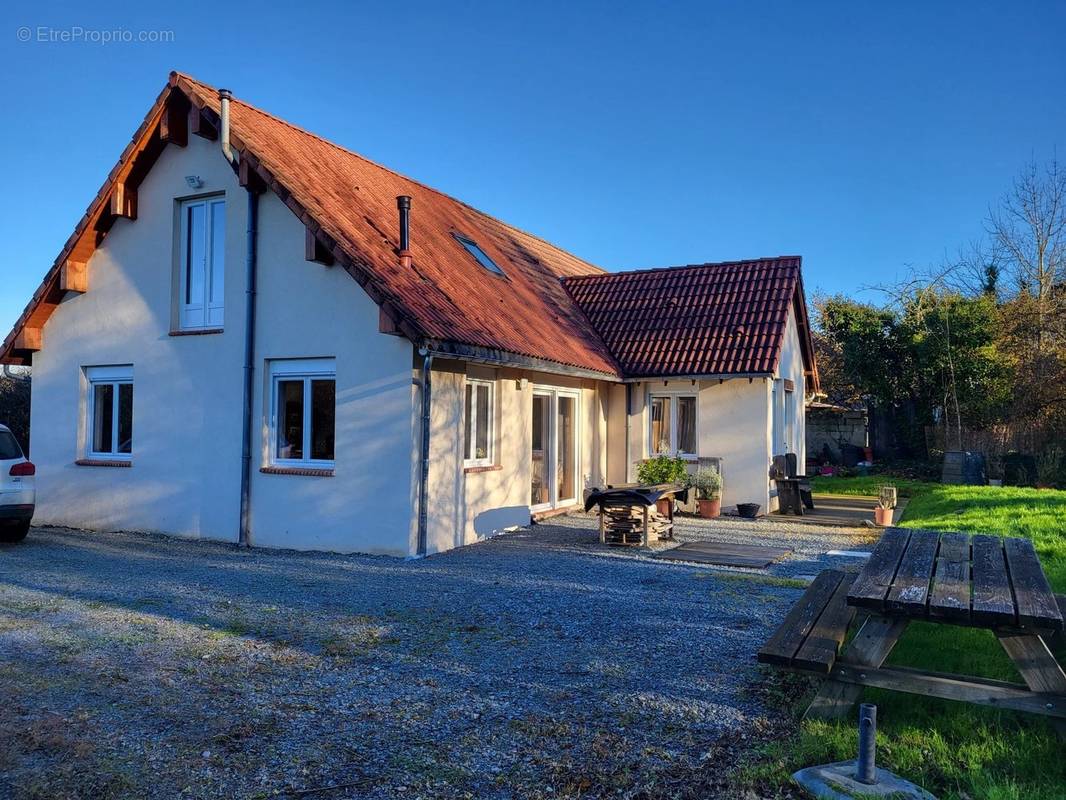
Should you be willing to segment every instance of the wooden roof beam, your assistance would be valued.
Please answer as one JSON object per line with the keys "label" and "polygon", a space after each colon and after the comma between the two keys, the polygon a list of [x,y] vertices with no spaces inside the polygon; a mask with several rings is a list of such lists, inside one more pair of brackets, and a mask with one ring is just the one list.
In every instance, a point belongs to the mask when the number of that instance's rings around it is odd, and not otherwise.
{"label": "wooden roof beam", "polygon": [[27,324],[19,331],[14,340],[13,345],[14,350],[30,352],[35,352],[41,350],[42,338],[42,327],[32,327]]}
{"label": "wooden roof beam", "polygon": [[188,126],[189,132],[202,138],[212,141],[218,140],[218,127],[208,118],[203,109],[198,108],[194,105],[190,105],[188,116]]}
{"label": "wooden roof beam", "polygon": [[88,291],[88,271],[86,262],[66,259],[60,269],[60,290],[64,292],[72,292],[83,293]]}
{"label": "wooden roof beam", "polygon": [[182,93],[171,93],[167,100],[166,104],[160,119],[159,132],[160,140],[166,144],[173,144],[184,148],[188,142],[190,102]]}
{"label": "wooden roof beam", "polygon": [[264,193],[267,187],[258,174],[254,164],[250,163],[250,157],[242,153],[239,162],[238,173],[239,185],[250,191],[259,194]]}
{"label": "wooden roof beam", "polygon": [[110,199],[110,214],[115,217],[120,217],[132,220],[137,220],[137,194],[136,189],[123,182],[119,182],[113,187]]}
{"label": "wooden roof beam", "polygon": [[334,258],[330,248],[327,248],[318,238],[309,226],[305,231],[305,260],[328,266],[334,265]]}

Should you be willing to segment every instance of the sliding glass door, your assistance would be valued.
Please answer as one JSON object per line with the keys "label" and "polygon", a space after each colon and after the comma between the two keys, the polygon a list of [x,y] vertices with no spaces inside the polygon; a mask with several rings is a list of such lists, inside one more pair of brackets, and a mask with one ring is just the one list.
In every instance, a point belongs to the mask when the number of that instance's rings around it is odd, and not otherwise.
{"label": "sliding glass door", "polygon": [[567,506],[576,502],[578,495],[578,419],[579,393],[575,391],[549,388],[534,389],[532,422],[531,487],[530,505],[534,512]]}

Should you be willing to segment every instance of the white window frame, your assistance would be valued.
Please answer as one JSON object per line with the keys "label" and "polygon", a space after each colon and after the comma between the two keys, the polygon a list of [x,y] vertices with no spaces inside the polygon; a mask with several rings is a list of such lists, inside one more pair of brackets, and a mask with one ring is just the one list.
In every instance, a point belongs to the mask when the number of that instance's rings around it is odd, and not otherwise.
{"label": "white window frame", "polygon": [[783,385],[784,390],[783,395],[784,401],[783,418],[783,425],[784,429],[783,433],[785,453],[797,453],[795,430],[796,426],[795,422],[796,414],[795,399],[796,395],[794,389],[790,389],[787,385]]}
{"label": "white window frame", "polygon": [[[548,425],[545,435],[547,439],[545,448],[546,472],[549,482],[548,502],[530,506],[531,512],[536,513],[548,510],[568,507],[577,504],[582,491],[581,481],[582,429],[582,416],[581,391],[545,385],[536,385],[533,394],[548,399]],[[559,445],[558,420],[560,398],[568,398],[574,400],[574,453],[571,467],[574,473],[574,497],[559,497],[558,453]]]}
{"label": "white window frame", "polygon": [[[698,459],[699,438],[699,394],[688,390],[657,390],[649,392],[647,406],[647,430],[646,434],[648,451],[648,456],[653,457],[659,454],[656,448],[657,444],[652,439],[652,404],[655,399],[670,399],[670,445],[669,454],[678,456],[690,460]],[[678,419],[680,400],[686,398],[693,399],[695,412],[694,429],[696,440],[696,452],[686,452],[678,450],[678,438],[679,432]]]}
{"label": "white window frame", "polygon": [[[268,430],[268,462],[271,466],[294,468],[334,469],[336,459],[310,459],[312,427],[312,403],[311,384],[312,380],[332,379],[336,385],[336,363],[334,358],[271,360],[269,369],[270,381],[270,412]],[[279,384],[282,380],[291,381],[303,379],[303,433],[302,452],[308,456],[300,459],[282,458],[277,456],[277,447]],[[336,453],[336,411],[335,407],[334,444],[334,453]]]}
{"label": "white window frame", "polygon": [[[118,452],[119,422],[119,385],[133,385],[133,365],[116,365],[112,366],[88,367],[84,368],[87,389],[86,394],[86,409],[85,450],[87,458],[114,460],[131,460],[133,455],[133,443],[131,431],[131,452],[127,453]],[[93,436],[95,425],[95,387],[112,385],[112,434],[111,451],[97,451],[93,449]],[[134,414],[131,407],[131,421]]]}
{"label": "white window frame", "polygon": [[[217,281],[221,282],[223,296],[225,281],[225,263],[215,264],[213,260],[214,249],[213,245],[214,231],[212,210],[214,206],[221,205],[225,215],[225,195],[215,195],[181,201],[179,209],[179,230],[180,244],[178,321],[180,330],[214,329],[224,327],[224,300],[211,302],[212,288]],[[204,207],[205,224],[203,295],[198,302],[186,302],[188,278],[188,209],[198,206]]]}
{"label": "white window frame", "polygon": [[[495,466],[495,414],[496,390],[495,381],[485,379],[467,378],[462,397],[464,412],[463,440],[462,444],[464,456],[467,449],[467,443],[472,438],[470,452],[476,454],[476,438],[477,426],[479,421],[477,415],[476,389],[480,386],[487,386],[489,392],[487,434],[487,456],[483,458],[464,458],[464,467],[476,467]],[[467,387],[474,387],[474,401],[471,405],[469,418],[465,412]]]}

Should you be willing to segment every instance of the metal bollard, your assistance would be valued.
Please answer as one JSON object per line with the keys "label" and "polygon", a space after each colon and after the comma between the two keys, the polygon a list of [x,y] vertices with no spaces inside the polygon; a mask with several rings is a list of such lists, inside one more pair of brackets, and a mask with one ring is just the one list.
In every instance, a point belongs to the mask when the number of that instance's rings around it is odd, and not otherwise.
{"label": "metal bollard", "polygon": [[859,729],[859,750],[856,762],[856,779],[863,784],[871,785],[877,782],[875,761],[876,745],[876,704],[862,704],[860,708]]}

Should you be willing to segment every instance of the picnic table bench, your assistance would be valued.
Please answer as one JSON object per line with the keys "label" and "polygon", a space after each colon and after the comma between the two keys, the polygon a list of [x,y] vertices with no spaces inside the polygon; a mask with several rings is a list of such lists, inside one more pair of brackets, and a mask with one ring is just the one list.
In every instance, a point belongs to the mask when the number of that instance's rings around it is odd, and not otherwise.
{"label": "picnic table bench", "polygon": [[[1053,593],[1029,539],[898,529],[887,529],[862,570],[856,575],[828,569],[817,576],[758,654],[759,662],[827,676],[806,715],[828,718],[844,716],[867,686],[1040,714],[1055,718],[1059,731],[1066,734],[1066,674],[1049,647],[1052,637],[1063,635],[1066,598]],[[996,636],[1026,683],[1021,684],[882,665],[912,620],[988,629]],[[863,613],[859,628],[842,653],[839,649],[859,611]]]}

